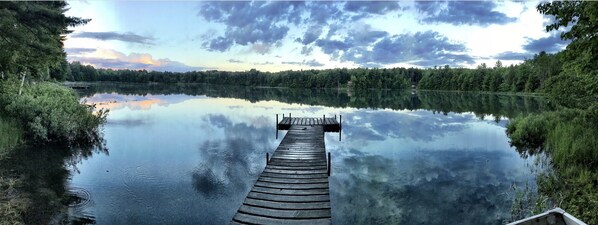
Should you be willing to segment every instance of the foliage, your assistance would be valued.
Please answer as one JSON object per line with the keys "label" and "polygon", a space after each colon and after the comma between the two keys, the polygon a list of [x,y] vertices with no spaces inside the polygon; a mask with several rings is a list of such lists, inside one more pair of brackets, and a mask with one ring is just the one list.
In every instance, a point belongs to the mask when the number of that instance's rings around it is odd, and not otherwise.
{"label": "foliage", "polygon": [[5,225],[18,225],[25,224],[22,218],[22,216],[30,205],[30,201],[20,193],[16,191],[18,186],[21,186],[21,180],[14,178],[10,178],[2,176],[4,174],[0,174],[0,224]]}
{"label": "foliage", "polygon": [[36,77],[42,79],[46,79],[51,68],[59,67],[65,56],[63,49],[63,42],[65,35],[71,32],[67,28],[70,26],[75,26],[87,23],[90,20],[86,20],[75,17],[68,17],[64,15],[67,5],[66,1],[36,2],[16,2],[2,1],[0,5],[0,72],[7,74],[30,73]]}
{"label": "foliage", "polygon": [[549,199],[545,196],[536,194],[527,182],[523,188],[513,184],[512,188],[516,193],[515,199],[511,209],[511,217],[510,221],[516,221],[527,217],[533,215],[541,213],[551,208],[549,204]]}
{"label": "foliage", "polygon": [[334,88],[345,87],[350,80],[354,88],[361,89],[408,89],[412,83],[417,83],[421,77],[421,70],[414,68],[368,69],[359,68],[355,69],[336,69],[318,70],[284,71],[274,73],[268,72],[263,72],[253,69],[248,71],[240,72],[216,71],[196,71],[181,73],[138,70],[125,70],[97,69],[89,65],[83,65],[78,62],[72,62],[70,66],[71,74],[67,76],[69,81],[105,81],[146,83],[150,82],[165,83],[200,83],[220,85],[235,85],[261,87],[319,88]]}
{"label": "foliage", "polygon": [[488,68],[484,63],[475,69],[470,69],[460,68],[452,69],[447,66],[441,68],[427,69],[423,71],[423,76],[418,85],[420,89],[437,90],[479,91],[498,92],[535,92],[540,91],[550,77],[557,75],[561,72],[561,63],[560,54],[549,54],[541,52],[530,59],[525,60],[522,64],[514,65],[507,67],[503,67],[502,62],[497,61],[496,66],[492,68]]}
{"label": "foliage", "polygon": [[[598,61],[598,2],[590,1],[554,1],[552,2],[544,2],[538,5],[536,10],[545,15],[549,15],[554,17],[554,23],[546,25],[546,31],[558,30],[561,28],[565,28],[560,38],[573,40],[568,46],[565,55],[565,69],[569,75],[584,75],[598,70],[598,64],[595,63]],[[568,26],[571,29],[567,30]]]}
{"label": "foliage", "polygon": [[515,119],[508,126],[507,132],[511,139],[511,143],[524,156],[537,154],[543,150],[549,155],[552,161],[553,171],[539,176],[538,181],[539,194],[547,196],[561,207],[589,224],[598,224],[598,215],[590,212],[598,212],[598,193],[594,190],[598,190],[598,164],[598,103],[594,103],[586,109],[562,109],[558,111],[526,116]]}
{"label": "foliage", "polygon": [[0,158],[7,154],[8,152],[16,147],[23,142],[23,132],[19,124],[15,121],[11,119],[7,118],[3,116],[0,116]]}
{"label": "foliage", "polygon": [[72,90],[53,83],[39,83],[26,86],[23,95],[17,95],[14,91],[16,84],[13,82],[2,82],[0,93],[0,105],[4,106],[0,111],[9,116],[17,120],[23,125],[25,135],[30,138],[33,142],[40,143],[52,142],[71,145],[88,144],[95,143],[100,141],[100,132],[99,127],[105,120],[107,111],[100,110],[93,114],[93,107],[82,105],[78,102],[78,99]]}
{"label": "foliage", "polygon": [[544,92],[553,100],[563,106],[571,108],[587,108],[592,103],[598,101],[598,76],[594,75],[583,76],[569,75],[560,75],[548,79],[544,88]]}

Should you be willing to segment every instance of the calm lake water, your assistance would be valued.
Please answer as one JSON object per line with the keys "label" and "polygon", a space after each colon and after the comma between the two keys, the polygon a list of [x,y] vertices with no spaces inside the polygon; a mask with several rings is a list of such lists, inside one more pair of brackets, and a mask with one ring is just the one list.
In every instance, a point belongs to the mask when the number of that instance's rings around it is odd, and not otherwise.
{"label": "calm lake water", "polygon": [[343,115],[342,142],[337,133],[326,133],[326,146],[332,155],[332,172],[330,186],[333,222],[339,224],[499,224],[510,217],[511,204],[515,194],[511,186],[536,185],[530,167],[532,159],[524,159],[510,145],[504,129],[509,119],[517,115],[548,110],[541,98],[470,93],[369,91],[362,93],[333,90],[276,89],[191,85],[126,85],[102,84],[81,92],[82,100],[111,110],[104,130],[107,151],[99,151],[68,166],[71,174],[66,187],[89,199],[70,208],[71,217],[82,217],[100,224],[227,224],[233,216],[265,165],[265,152],[273,152],[282,138],[275,139],[275,115],[285,113],[305,117]]}

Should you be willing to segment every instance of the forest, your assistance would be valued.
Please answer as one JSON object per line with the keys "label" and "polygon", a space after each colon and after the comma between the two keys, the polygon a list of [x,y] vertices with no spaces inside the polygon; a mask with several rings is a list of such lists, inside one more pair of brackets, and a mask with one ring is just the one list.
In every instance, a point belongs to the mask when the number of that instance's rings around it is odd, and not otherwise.
{"label": "forest", "polygon": [[63,73],[59,76],[51,75],[58,80],[95,82],[95,81],[130,82],[145,83],[149,82],[166,83],[198,83],[226,85],[258,86],[300,88],[329,88],[350,87],[356,89],[409,89],[414,85],[420,89],[437,90],[479,91],[502,92],[535,92],[540,90],[548,78],[560,73],[562,69],[560,54],[548,54],[544,52],[540,53],[518,65],[503,66],[501,61],[497,61],[493,68],[481,63],[476,69],[462,68],[451,68],[447,65],[438,67],[424,69],[420,68],[368,68],[312,70],[269,72],[264,72],[253,69],[249,71],[238,72],[218,71],[197,71],[181,73],[151,71],[141,70],[127,70],[97,69],[90,65],[83,65],[79,62],[73,62],[68,65],[67,73]]}

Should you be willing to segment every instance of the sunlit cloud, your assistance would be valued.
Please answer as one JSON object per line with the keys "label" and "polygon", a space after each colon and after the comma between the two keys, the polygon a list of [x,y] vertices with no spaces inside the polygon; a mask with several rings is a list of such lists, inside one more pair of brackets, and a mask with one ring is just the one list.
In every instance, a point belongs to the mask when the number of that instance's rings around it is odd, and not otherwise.
{"label": "sunlit cloud", "polygon": [[92,65],[92,66],[100,68],[121,69],[143,70],[160,71],[183,72],[195,70],[203,70],[207,68],[201,67],[190,66],[183,63],[171,60],[167,58],[159,59],[155,59],[150,53],[131,53],[127,55],[116,50],[110,49],[86,49],[76,48],[74,49],[66,48],[67,58],[70,61],[78,61],[84,64]]}

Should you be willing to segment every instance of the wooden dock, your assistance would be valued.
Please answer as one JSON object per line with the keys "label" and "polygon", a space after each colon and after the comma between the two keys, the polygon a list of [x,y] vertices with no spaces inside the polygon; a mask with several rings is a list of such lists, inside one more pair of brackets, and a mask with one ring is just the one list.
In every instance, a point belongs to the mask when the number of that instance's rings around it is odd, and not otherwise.
{"label": "wooden dock", "polygon": [[312,126],[323,126],[324,132],[339,132],[341,128],[341,123],[338,122],[335,117],[331,118],[322,117],[322,118],[290,117],[283,117],[281,121],[277,125],[279,130],[287,130],[291,128],[291,126],[295,125]]}
{"label": "wooden dock", "polygon": [[286,136],[268,161],[266,167],[258,179],[233,218],[231,224],[331,224],[331,209],[329,193],[329,156],[327,159],[324,141],[325,126],[335,126],[340,129],[340,124],[334,125],[335,119],[329,120],[322,118],[293,118],[285,117],[277,126],[281,129],[288,129]]}

